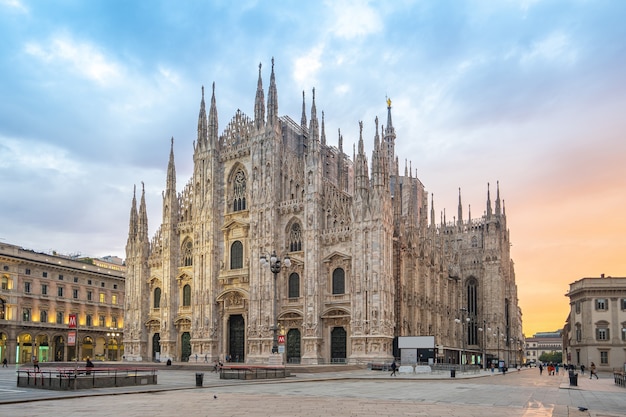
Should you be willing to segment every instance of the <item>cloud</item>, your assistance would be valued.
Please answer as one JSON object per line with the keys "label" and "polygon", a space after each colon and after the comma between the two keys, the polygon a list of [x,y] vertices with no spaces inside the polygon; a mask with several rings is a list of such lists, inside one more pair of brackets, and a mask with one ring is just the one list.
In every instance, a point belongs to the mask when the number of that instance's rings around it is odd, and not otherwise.
{"label": "cloud", "polygon": [[23,13],[27,13],[29,12],[28,8],[24,5],[22,1],[18,0],[0,0],[0,6],[6,6],[6,7],[17,11]]}
{"label": "cloud", "polygon": [[366,36],[383,30],[384,23],[379,14],[371,7],[366,0],[344,0],[340,1],[330,1],[325,4],[329,9],[329,15],[334,18],[329,29],[332,34],[339,38],[349,40]]}
{"label": "cloud", "polygon": [[39,59],[42,63],[47,65],[56,64],[59,69],[68,66],[74,73],[103,85],[112,83],[120,79],[123,74],[123,68],[117,63],[107,57],[94,45],[87,42],[79,42],[67,35],[57,35],[52,37],[44,43],[34,42],[30,42],[26,44],[24,50],[27,54]]}
{"label": "cloud", "polygon": [[311,49],[309,52],[295,59],[293,75],[294,80],[303,88],[316,84],[316,78],[318,72],[322,66],[321,58],[323,53],[324,47],[321,43]]}

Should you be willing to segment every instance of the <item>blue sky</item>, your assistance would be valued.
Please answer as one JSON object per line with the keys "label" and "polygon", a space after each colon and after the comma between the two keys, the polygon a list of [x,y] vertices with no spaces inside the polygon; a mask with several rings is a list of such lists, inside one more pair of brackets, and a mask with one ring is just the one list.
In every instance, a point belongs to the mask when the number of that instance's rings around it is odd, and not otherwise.
{"label": "blue sky", "polygon": [[449,221],[455,215],[460,187],[464,207],[475,219],[485,211],[487,184],[499,182],[508,217],[526,333],[560,328],[568,311],[564,296],[570,282],[585,276],[625,276],[626,138],[626,1],[310,1],[54,1],[0,0],[0,220],[0,241],[39,251],[124,256],[133,186],[145,181],[151,234],[158,228],[171,136],[174,141],[179,192],[190,177],[202,85],[209,91],[215,81],[220,132],[238,109],[252,116],[259,62],[266,89],[274,56],[280,114],[300,120],[303,89],[309,111],[312,87],[316,89],[317,114],[324,110],[328,142],[335,145],[340,128],[348,155],[358,139],[358,121],[363,121],[367,149],[373,145],[375,116],[386,122],[385,97],[392,99],[397,153],[403,171],[406,160],[434,197],[437,216],[445,209]]}

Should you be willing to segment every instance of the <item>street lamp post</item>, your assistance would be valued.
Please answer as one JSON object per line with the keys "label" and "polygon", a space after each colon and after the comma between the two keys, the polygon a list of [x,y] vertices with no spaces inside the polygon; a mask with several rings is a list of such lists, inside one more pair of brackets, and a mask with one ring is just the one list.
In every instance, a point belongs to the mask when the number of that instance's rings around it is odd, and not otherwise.
{"label": "street lamp post", "polygon": [[486,332],[489,331],[490,333],[491,329],[492,328],[487,328],[486,325],[486,320],[483,320],[483,327],[478,327],[478,331],[482,332],[482,365],[484,370],[488,369],[487,368],[486,353],[486,344],[487,336]]}
{"label": "street lamp post", "polygon": [[274,277],[273,300],[273,308],[274,324],[272,328],[273,334],[272,354],[278,354],[278,334],[277,336],[278,326],[277,301],[277,276],[283,266],[285,267],[289,267],[291,263],[289,256],[287,254],[282,261],[276,254],[273,250],[268,262],[267,256],[261,254],[260,260],[262,268],[269,266]]}
{"label": "street lamp post", "polygon": [[461,368],[463,368],[463,359],[465,355],[465,326],[468,325],[471,319],[468,317],[464,317],[467,312],[467,308],[461,307],[463,308],[460,308],[461,315],[461,319],[455,319],[456,324],[461,324],[462,328],[462,348],[460,362]]}

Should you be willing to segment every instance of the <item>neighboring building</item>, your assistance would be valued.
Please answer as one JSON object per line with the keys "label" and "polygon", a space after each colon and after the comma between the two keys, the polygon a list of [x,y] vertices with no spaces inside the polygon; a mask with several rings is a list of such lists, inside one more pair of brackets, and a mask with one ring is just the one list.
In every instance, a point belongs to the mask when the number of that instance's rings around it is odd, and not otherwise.
{"label": "neighboring building", "polygon": [[[553,332],[540,332],[525,340],[525,350],[526,362],[539,363],[540,361],[540,357],[545,353],[549,354],[554,353],[559,353],[563,354],[563,339],[562,337],[563,333],[561,329]],[[563,356],[563,362],[565,362],[565,356]]]}
{"label": "neighboring building", "polygon": [[[324,118],[318,119],[314,89],[310,113],[306,115],[304,98],[300,124],[278,113],[278,97],[273,60],[266,108],[260,66],[252,119],[238,110],[220,136],[214,85],[207,114],[203,87],[196,140],[193,144],[193,174],[181,192],[177,192],[172,138],[160,224],[150,240],[144,189],[139,204],[133,195],[126,252],[125,356],[129,360],[187,360],[192,355],[224,359],[225,355],[247,363],[267,363],[274,359],[274,318],[285,341],[280,361],[307,363],[389,361],[397,352],[396,337],[433,335],[437,346],[433,360],[452,363],[482,363],[484,355],[492,360],[514,349],[515,340],[522,340],[522,326],[504,205],[497,188],[494,208],[488,186],[483,217],[473,219],[463,214],[460,191],[457,217],[448,223],[443,213],[437,225],[434,204],[429,209],[426,189],[407,164],[401,173],[395,150],[396,133],[392,120],[391,101],[387,102],[386,127],[374,120],[371,140],[374,146],[369,164],[365,151],[362,122],[352,161],[344,151],[342,134],[338,135],[338,147],[327,145]],[[290,257],[290,262],[275,275],[259,261],[275,251],[280,258]],[[501,336],[493,337],[486,328],[499,329]]]}
{"label": "neighboring building", "polygon": [[595,363],[599,370],[624,369],[626,362],[626,277],[615,278],[602,276],[598,278],[583,278],[571,284],[569,291],[566,295],[570,301],[570,311],[566,326],[567,331],[564,337],[567,345],[567,358],[569,362],[578,365],[582,364],[588,367],[591,362]]}
{"label": "neighboring building", "polygon": [[71,257],[36,252],[0,242],[0,360],[5,358],[11,363],[28,363],[34,355],[42,362],[73,360],[76,356],[76,347],[72,345],[68,326],[70,314],[76,314],[78,323],[77,338],[79,348],[78,356],[81,360],[87,357],[98,359],[121,360],[123,353],[122,343],[124,288],[124,270],[104,267],[88,260],[79,261]]}

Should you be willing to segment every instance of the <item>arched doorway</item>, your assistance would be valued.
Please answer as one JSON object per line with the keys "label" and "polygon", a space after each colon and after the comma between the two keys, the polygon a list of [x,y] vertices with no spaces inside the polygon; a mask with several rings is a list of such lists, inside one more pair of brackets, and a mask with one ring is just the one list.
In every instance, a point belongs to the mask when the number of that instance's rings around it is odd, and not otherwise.
{"label": "arched doorway", "polygon": [[227,353],[231,356],[231,361],[241,362],[245,362],[245,327],[244,320],[242,315],[231,315],[229,318],[229,349]]}
{"label": "arched doorway", "polygon": [[161,349],[160,348],[160,335],[159,333],[155,333],[152,338],[152,358],[155,362],[160,360],[160,353]]}
{"label": "arched doorway", "polygon": [[54,340],[54,361],[64,361],[65,340],[63,336],[55,336],[53,340]]}
{"label": "arched doorway", "polygon": [[88,336],[83,339],[82,350],[82,356],[81,360],[86,360],[87,357],[92,358],[94,358],[94,342],[92,338],[93,337]]}
{"label": "arched doorway", "polygon": [[331,363],[345,363],[346,358],[347,346],[347,337],[345,329],[342,327],[336,327],[331,330]]}
{"label": "arched doorway", "polygon": [[184,332],[181,337],[181,361],[186,362],[188,362],[191,354],[191,345],[190,341],[191,337],[189,332]]}
{"label": "arched doorway", "polygon": [[40,335],[36,337],[36,344],[37,350],[36,354],[39,362],[49,362],[49,340],[47,335]]}
{"label": "arched doorway", "polygon": [[18,336],[16,357],[18,363],[29,363],[32,359],[32,355],[34,354],[32,336],[27,333]]}
{"label": "arched doorway", "polygon": [[297,329],[290,329],[287,334],[287,338],[286,342],[287,346],[287,363],[300,363],[301,359],[301,332]]}

